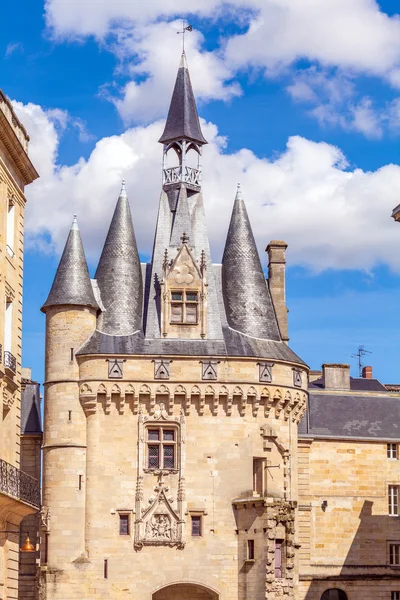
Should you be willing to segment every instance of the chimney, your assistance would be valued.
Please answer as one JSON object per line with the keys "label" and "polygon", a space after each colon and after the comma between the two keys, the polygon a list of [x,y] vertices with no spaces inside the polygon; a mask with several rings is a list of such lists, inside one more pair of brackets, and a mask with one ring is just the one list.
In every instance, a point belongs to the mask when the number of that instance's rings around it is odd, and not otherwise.
{"label": "chimney", "polygon": [[362,377],[368,379],[373,379],[372,366],[364,366],[362,370]]}
{"label": "chimney", "polygon": [[285,263],[286,265],[285,252],[288,246],[284,241],[278,240],[273,240],[268,245],[266,249],[269,258],[268,273],[268,282],[270,293],[273,303],[277,319],[281,337],[284,342],[288,342],[288,310],[286,306],[285,283]]}
{"label": "chimney", "polygon": [[322,366],[325,385],[325,389],[330,390],[335,390],[350,391],[350,364],[323,364]]}

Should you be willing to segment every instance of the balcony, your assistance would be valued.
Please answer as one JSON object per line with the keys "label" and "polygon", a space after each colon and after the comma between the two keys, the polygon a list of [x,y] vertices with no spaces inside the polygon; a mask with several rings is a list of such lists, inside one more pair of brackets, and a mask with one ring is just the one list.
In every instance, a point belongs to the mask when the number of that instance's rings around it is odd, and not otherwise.
{"label": "balcony", "polygon": [[16,359],[12,354],[11,352],[5,350],[4,355],[4,364],[5,368],[9,370],[13,374],[17,373],[16,372]]}
{"label": "balcony", "polygon": [[6,494],[6,495],[28,504],[38,509],[40,508],[40,489],[39,482],[35,479],[14,466],[0,459],[0,493]]}
{"label": "balcony", "polygon": [[198,190],[201,186],[201,171],[197,169],[187,166],[179,166],[163,169],[163,185],[174,185],[182,183],[185,183]]}

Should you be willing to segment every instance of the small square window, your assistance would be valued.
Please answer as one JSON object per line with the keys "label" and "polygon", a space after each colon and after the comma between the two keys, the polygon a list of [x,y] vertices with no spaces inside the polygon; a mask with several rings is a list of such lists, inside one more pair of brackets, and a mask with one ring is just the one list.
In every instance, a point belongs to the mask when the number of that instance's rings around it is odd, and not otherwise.
{"label": "small square window", "polygon": [[183,292],[172,292],[171,294],[171,298],[173,301],[182,302],[183,300]]}
{"label": "small square window", "polygon": [[387,446],[387,457],[391,459],[398,459],[398,445],[395,443],[388,443]]}
{"label": "small square window", "polygon": [[192,515],[191,518],[191,535],[195,537],[203,536],[202,535],[202,517],[197,515]]}
{"label": "small square window", "polygon": [[389,564],[392,566],[400,566],[400,543],[395,543],[397,544],[389,544]]}
{"label": "small square window", "polygon": [[255,558],[255,552],[254,541],[253,539],[249,539],[247,542],[247,560],[254,560]]}
{"label": "small square window", "polygon": [[163,437],[164,441],[174,441],[175,437],[174,432],[175,434],[174,430],[163,430]]}
{"label": "small square window", "polygon": [[186,301],[189,302],[197,302],[198,300],[198,296],[197,292],[187,292],[186,295]]}
{"label": "small square window", "polygon": [[119,515],[120,521],[119,534],[122,535],[128,535],[130,534],[129,527],[129,514],[121,514]]}
{"label": "small square window", "polygon": [[149,440],[158,441],[159,439],[159,429],[153,430],[149,429],[148,432],[148,438]]}
{"label": "small square window", "polygon": [[392,591],[391,594],[391,600],[400,600],[400,591]]}

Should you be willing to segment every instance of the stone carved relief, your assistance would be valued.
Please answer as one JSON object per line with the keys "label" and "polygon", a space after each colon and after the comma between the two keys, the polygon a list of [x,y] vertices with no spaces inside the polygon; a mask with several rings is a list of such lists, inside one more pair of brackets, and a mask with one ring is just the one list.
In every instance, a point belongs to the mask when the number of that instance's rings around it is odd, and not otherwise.
{"label": "stone carved relief", "polygon": [[170,360],[165,360],[162,359],[158,360],[154,360],[154,379],[158,379],[157,380],[161,379],[168,380],[170,376]]}
{"label": "stone carved relief", "polygon": [[123,378],[123,363],[126,361],[119,359],[107,359],[108,363],[108,377],[111,378]]}
{"label": "stone carved relief", "polygon": [[135,547],[139,549],[146,545],[162,545],[183,547],[182,529],[183,523],[182,517],[178,513],[173,507],[173,498],[168,497],[169,486],[164,483],[163,476],[162,472],[158,478],[158,482],[154,489],[156,493],[155,498],[151,499],[151,504],[147,509],[141,508],[141,517],[135,522]]}

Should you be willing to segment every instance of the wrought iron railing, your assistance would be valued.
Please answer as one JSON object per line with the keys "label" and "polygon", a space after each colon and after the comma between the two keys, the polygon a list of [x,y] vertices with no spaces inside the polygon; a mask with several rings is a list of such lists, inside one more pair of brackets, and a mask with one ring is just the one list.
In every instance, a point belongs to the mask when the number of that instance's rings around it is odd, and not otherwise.
{"label": "wrought iron railing", "polygon": [[178,167],[174,167],[163,169],[163,184],[166,185],[178,183],[188,183],[194,186],[199,187],[201,186],[201,171],[192,167],[186,166],[183,167],[179,166]]}
{"label": "wrought iron railing", "polygon": [[10,369],[14,374],[16,371],[16,359],[12,354],[12,353],[8,351],[4,351],[4,366]]}
{"label": "wrought iron railing", "polygon": [[38,480],[25,473],[16,467],[0,459],[0,493],[4,493],[29,504],[36,508],[40,508],[40,488]]}

